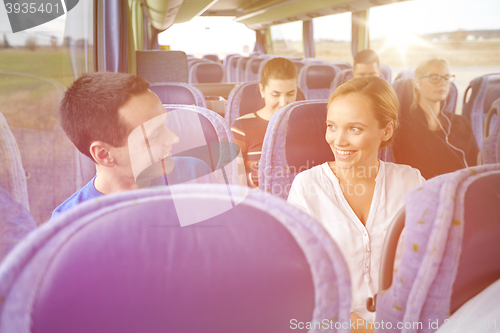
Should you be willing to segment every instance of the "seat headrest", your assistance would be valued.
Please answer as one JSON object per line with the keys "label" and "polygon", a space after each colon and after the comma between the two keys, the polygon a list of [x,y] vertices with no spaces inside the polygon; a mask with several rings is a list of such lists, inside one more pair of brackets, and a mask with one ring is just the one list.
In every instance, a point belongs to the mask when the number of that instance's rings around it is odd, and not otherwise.
{"label": "seat headrest", "polygon": [[194,96],[192,92],[186,87],[179,85],[169,85],[151,85],[150,90],[156,94],[160,100],[162,104],[177,104],[196,105],[196,101]]}
{"label": "seat headrest", "polygon": [[317,64],[319,65],[310,66],[307,70],[306,77],[306,82],[308,89],[329,89],[330,85],[334,78],[336,73],[335,69],[330,66]]}
{"label": "seat headrest", "polygon": [[485,97],[483,106],[483,110],[485,114],[487,114],[492,105],[494,101],[500,97],[500,74],[492,74],[487,77],[488,81],[488,88]]}
{"label": "seat headrest", "polygon": [[223,68],[221,64],[215,63],[202,63],[196,65],[196,76],[198,83],[218,83],[222,82],[224,74]]}
{"label": "seat headrest", "polygon": [[137,67],[137,76],[144,78],[150,83],[163,82],[181,82],[188,83],[188,77],[189,75],[188,70],[187,57],[185,53],[180,51],[136,51]]}
{"label": "seat headrest", "polygon": [[297,106],[290,115],[286,137],[286,155],[287,163],[292,171],[299,172],[321,164],[325,162],[335,160],[330,147],[325,139],[326,128],[326,119],[327,115],[326,102],[321,103],[305,104]]}

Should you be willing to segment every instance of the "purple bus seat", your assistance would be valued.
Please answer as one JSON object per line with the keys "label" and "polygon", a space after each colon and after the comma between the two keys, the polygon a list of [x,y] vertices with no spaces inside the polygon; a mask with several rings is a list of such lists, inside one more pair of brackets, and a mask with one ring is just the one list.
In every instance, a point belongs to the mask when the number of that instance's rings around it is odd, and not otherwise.
{"label": "purple bus seat", "polygon": [[224,68],[222,64],[218,62],[206,61],[198,62],[193,64],[189,70],[189,83],[219,83],[224,82],[225,73],[224,72]]}
{"label": "purple bus seat", "polygon": [[16,201],[22,204],[25,208],[29,210],[29,206],[28,191],[26,179],[26,174],[22,164],[20,152],[15,138],[5,118],[1,112],[0,114],[0,187],[7,191]]}
{"label": "purple bus seat", "polygon": [[[335,77],[335,79],[331,82],[330,89],[330,94],[334,92],[336,88],[349,80],[353,78],[353,71],[352,67],[348,67],[350,68],[345,68],[340,71]],[[391,83],[392,77],[392,71],[390,67],[388,65],[384,64],[380,64],[381,73],[381,77],[383,78],[390,83]]]}
{"label": "purple bus seat", "polygon": [[239,147],[234,143],[234,139],[230,129],[224,119],[218,114],[205,108],[196,106],[168,104],[164,106],[169,115],[167,122],[167,127],[175,133],[179,138],[179,142],[172,146],[171,156],[189,156],[198,158],[204,161],[214,172],[215,176],[220,183],[239,184],[237,158],[239,151]]}
{"label": "purple bus seat", "polygon": [[338,73],[337,74],[334,79],[331,83],[330,88],[330,94],[334,92],[338,86],[342,85],[344,83],[353,78],[352,68],[346,68],[348,69],[343,69]]}
{"label": "purple bus seat", "polygon": [[94,162],[78,151],[58,124],[51,131],[26,128],[11,127],[12,132],[16,138],[21,153],[24,169],[31,175],[27,182],[30,212],[38,225],[48,220],[56,207],[87,183],[95,174],[96,170]]}
{"label": "purple bus seat", "polygon": [[303,61],[299,60],[291,60],[294,64],[296,68],[297,72],[298,76],[299,75],[302,68],[304,67],[305,63]]}
{"label": "purple bus seat", "polygon": [[216,54],[204,54],[202,57],[202,59],[204,59],[219,63],[220,63],[220,60],[218,55]]}
{"label": "purple bus seat", "polygon": [[[197,184],[172,186],[168,188],[124,192],[85,202],[66,212],[29,235],[8,254],[0,268],[0,331],[22,333],[33,332],[68,333],[92,332],[123,333],[133,332],[220,333],[291,332],[293,323],[318,323],[313,330],[302,329],[301,332],[349,332],[350,306],[351,292],[348,268],[340,250],[321,225],[307,214],[277,198],[239,186]],[[202,211],[218,212],[214,216],[183,228],[180,207],[189,208],[192,214]],[[329,328],[320,328],[326,322]],[[228,201],[238,204],[227,206]]]}
{"label": "purple bus seat", "polygon": [[245,79],[246,68],[248,61],[252,58],[248,57],[241,57],[239,58],[238,58],[236,66],[236,73],[235,82],[246,82]]}
{"label": "purple bus seat", "polygon": [[414,67],[409,68],[405,69],[398,73],[395,79],[395,81],[396,81],[402,78],[414,78],[414,73],[416,68]]}
{"label": "purple bus seat", "polygon": [[27,209],[19,202],[7,191],[0,186],[0,231],[1,229],[0,238],[0,263],[4,258],[8,252],[30,232],[36,229],[36,225],[35,221]]}
{"label": "purple bus seat", "polygon": [[[237,118],[246,114],[255,112],[264,107],[264,102],[260,94],[258,80],[253,82],[246,82],[232,89],[228,97],[225,114],[225,119],[231,127]],[[297,95],[297,101],[303,100],[305,99],[304,94],[300,88],[298,88]]]}
{"label": "purple bus seat", "polygon": [[491,164],[500,163],[500,123],[499,119],[500,103],[500,98],[492,102],[492,106],[486,117],[485,121],[483,137],[483,142],[480,153],[481,157],[481,164]]}
{"label": "purple bus seat", "polygon": [[298,79],[298,85],[304,93],[307,99],[327,99],[330,94],[330,86],[336,75],[341,70],[337,67],[327,63],[321,63],[307,62],[301,70]]}
{"label": "purple bus seat", "polygon": [[324,138],[326,131],[326,108],[327,100],[306,100],[292,103],[275,113],[269,123],[264,140],[261,158],[259,164],[259,185],[261,190],[278,196],[286,200],[294,178],[300,172],[330,160],[334,160],[333,153]]}
{"label": "purple bus seat", "polygon": [[237,78],[238,66],[238,60],[243,57],[240,55],[234,55],[228,59],[228,62],[227,67],[228,65],[227,72],[228,82],[238,82]]}
{"label": "purple bus seat", "polygon": [[[495,73],[493,74],[489,74],[478,77],[471,81],[464,94],[462,114],[469,119],[479,148],[482,148],[484,124],[487,114],[491,107],[493,102],[500,97],[500,73]],[[470,98],[467,100],[469,90],[471,91]]]}
{"label": "purple bus seat", "polygon": [[206,107],[205,97],[202,92],[198,89],[190,84],[178,82],[164,82],[160,83],[155,83],[150,85],[150,90],[156,94],[160,99],[163,104],[178,104],[195,105],[207,108]]}
{"label": "purple bus seat", "polygon": [[382,78],[383,78],[390,83],[392,83],[392,70],[389,65],[383,64],[381,62],[380,66],[381,74]]}
{"label": "purple bus seat", "polygon": [[[397,95],[400,104],[399,113],[399,117],[405,117],[410,110],[410,108],[413,102],[413,78],[409,77],[399,79],[394,82],[393,87]],[[457,96],[458,94],[456,85],[451,82],[450,91],[446,99],[446,103],[445,112],[454,113],[456,112]]]}
{"label": "purple bus seat", "polygon": [[393,279],[392,274],[395,248],[402,226],[395,232],[389,232],[386,238],[381,268],[379,292],[376,299],[377,322],[392,322],[392,328],[386,327],[376,332],[417,332],[416,327],[412,330],[402,330],[396,323],[423,323],[418,332],[434,332],[436,328],[430,327],[429,322],[437,322],[441,326],[448,317],[469,299],[500,278],[500,261],[496,257],[500,250],[498,239],[500,235],[498,192],[500,185],[500,164],[490,164],[462,170],[436,177],[408,193],[405,199],[406,205],[406,217],[400,218],[396,223],[404,223],[405,233],[400,267]]}
{"label": "purple bus seat", "polygon": [[333,65],[337,66],[340,70],[347,69],[352,69],[352,65],[348,62],[338,61],[334,62],[329,62]]}
{"label": "purple bus seat", "polygon": [[261,57],[259,58],[251,58],[247,63],[247,65],[245,71],[245,82],[256,81],[260,80],[261,69],[263,68],[263,64],[265,64],[269,59],[270,61],[271,57]]}

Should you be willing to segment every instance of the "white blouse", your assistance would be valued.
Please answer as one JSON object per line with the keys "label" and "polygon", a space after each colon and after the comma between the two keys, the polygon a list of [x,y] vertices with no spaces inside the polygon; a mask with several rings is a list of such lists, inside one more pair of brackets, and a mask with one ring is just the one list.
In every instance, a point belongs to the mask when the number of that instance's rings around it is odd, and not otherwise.
{"label": "white blouse", "polygon": [[[351,276],[352,299],[351,310],[366,320],[374,322],[375,315],[366,309],[366,299],[378,291],[379,273],[383,242],[389,226],[398,211],[404,204],[404,198],[407,192],[425,181],[418,170],[409,166],[380,161],[379,171],[375,179],[376,183],[369,213],[365,226],[356,215],[348,203],[344,196],[337,178],[327,163],[312,168],[297,175],[293,182],[288,199],[289,202],[310,214],[322,224],[336,242],[343,254],[348,264]],[[353,187],[351,191],[360,190]]]}

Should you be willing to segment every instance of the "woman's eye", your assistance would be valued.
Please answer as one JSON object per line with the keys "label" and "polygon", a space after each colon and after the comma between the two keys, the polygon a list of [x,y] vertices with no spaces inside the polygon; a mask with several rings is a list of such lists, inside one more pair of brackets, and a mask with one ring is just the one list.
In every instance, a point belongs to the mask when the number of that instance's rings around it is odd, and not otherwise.
{"label": "woman's eye", "polygon": [[351,127],[351,130],[355,132],[357,132],[361,131],[361,129],[357,127]]}
{"label": "woman's eye", "polygon": [[328,130],[333,131],[335,130],[335,126],[333,125],[329,125],[327,126]]}

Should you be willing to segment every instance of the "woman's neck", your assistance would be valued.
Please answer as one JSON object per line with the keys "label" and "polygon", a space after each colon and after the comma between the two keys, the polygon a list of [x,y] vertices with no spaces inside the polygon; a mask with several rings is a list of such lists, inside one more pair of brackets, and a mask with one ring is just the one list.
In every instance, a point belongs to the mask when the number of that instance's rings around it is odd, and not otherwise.
{"label": "woman's neck", "polygon": [[265,120],[269,121],[272,117],[274,113],[274,112],[265,107],[256,112],[258,116]]}
{"label": "woman's neck", "polygon": [[425,100],[424,98],[420,98],[419,106],[423,109],[427,122],[429,129],[433,131],[440,129],[439,122],[440,108],[441,106],[439,101],[431,101]]}
{"label": "woman's neck", "polygon": [[338,167],[335,162],[330,162],[329,166],[341,183],[360,183],[371,182],[375,180],[377,176],[379,169],[380,163],[378,159],[373,163],[368,164],[370,165],[355,166],[357,167],[342,168]]}

